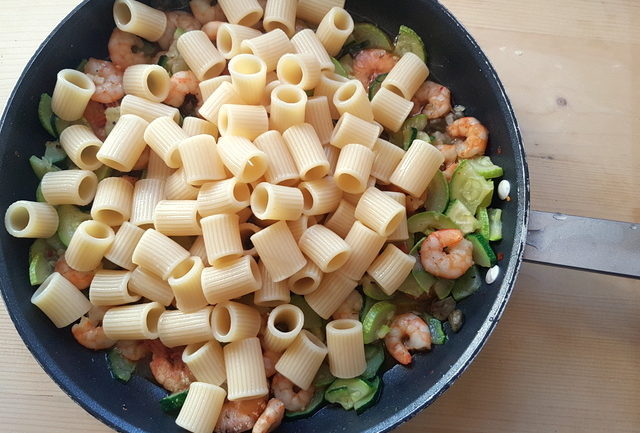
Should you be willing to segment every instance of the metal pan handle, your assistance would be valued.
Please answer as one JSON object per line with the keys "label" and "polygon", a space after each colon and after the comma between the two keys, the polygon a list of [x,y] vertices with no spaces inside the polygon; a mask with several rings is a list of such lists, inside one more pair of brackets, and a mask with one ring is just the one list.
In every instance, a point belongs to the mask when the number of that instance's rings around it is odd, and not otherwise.
{"label": "metal pan handle", "polygon": [[526,245],[524,253],[524,261],[584,270],[640,279],[640,224],[573,216],[555,213],[531,211]]}

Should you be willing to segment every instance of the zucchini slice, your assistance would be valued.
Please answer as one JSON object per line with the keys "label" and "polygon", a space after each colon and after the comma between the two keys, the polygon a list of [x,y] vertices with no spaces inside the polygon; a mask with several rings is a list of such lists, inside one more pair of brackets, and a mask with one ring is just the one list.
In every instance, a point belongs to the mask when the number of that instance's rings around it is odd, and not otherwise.
{"label": "zucchini slice", "polygon": [[455,281],[451,293],[452,296],[455,301],[459,301],[469,296],[478,290],[481,286],[481,275],[476,265],[470,267],[467,272]]}
{"label": "zucchini slice", "polygon": [[83,222],[91,219],[91,215],[72,205],[62,205],[57,207],[59,218],[59,225],[57,233],[60,240],[67,248],[73,235],[79,225]]}
{"label": "zucchini slice", "polygon": [[52,99],[50,95],[45,93],[41,94],[38,106],[38,117],[42,126],[52,137],[57,137],[57,135],[53,123],[54,116],[51,105]]}
{"label": "zucchini slice", "polygon": [[412,216],[407,220],[409,233],[417,233],[419,232],[424,233],[427,231],[433,231],[443,229],[459,229],[458,225],[454,223],[451,218],[441,213],[432,211],[427,211],[425,212],[419,213]]}
{"label": "zucchini slice", "polygon": [[488,209],[489,227],[489,235],[488,239],[491,241],[498,241],[502,239],[502,223],[501,219],[502,215],[502,209]]}
{"label": "zucchini slice", "polygon": [[324,400],[325,388],[321,387],[322,388],[317,388],[311,400],[307,406],[304,410],[295,412],[287,411],[285,413],[285,418],[292,420],[304,418],[308,417],[312,415],[321,408],[324,404]]}
{"label": "zucchini slice", "polygon": [[467,234],[475,231],[481,226],[473,215],[460,200],[454,200],[449,206],[445,214],[447,216],[461,229],[464,234]]}
{"label": "zucchini slice", "polygon": [[356,43],[368,42],[367,48],[377,48],[392,51],[394,48],[391,43],[390,39],[385,32],[373,24],[367,23],[356,23],[352,35],[352,37]]}
{"label": "zucchini slice", "polygon": [[450,200],[457,199],[461,201],[473,216],[479,206],[487,207],[491,201],[494,189],[494,185],[492,181],[486,179],[475,171],[471,164],[466,160],[461,160],[452,177],[450,184]]}
{"label": "zucchini slice", "polygon": [[469,163],[474,169],[477,173],[486,178],[489,179],[495,178],[503,176],[503,171],[502,167],[495,165],[488,156],[479,156],[481,157],[472,158],[468,160]]}
{"label": "zucchini slice", "polygon": [[473,233],[466,236],[466,238],[473,244],[473,259],[476,264],[483,267],[489,268],[496,264],[497,260],[496,256],[488,242],[486,238],[479,233]]}
{"label": "zucchini slice", "polygon": [[389,330],[389,325],[396,311],[396,306],[388,301],[382,301],[373,305],[367,313],[362,323],[364,343],[368,344],[384,337]]}
{"label": "zucchini slice", "polygon": [[442,213],[446,210],[449,200],[449,185],[443,173],[439,169],[436,174],[427,187],[427,197],[425,203],[425,211],[433,211]]}
{"label": "zucchini slice", "polygon": [[385,73],[379,75],[370,83],[369,87],[368,96],[369,100],[372,100],[378,91],[380,90],[382,83],[387,76],[389,74]]}
{"label": "zucchini slice", "polygon": [[406,26],[401,25],[395,41],[394,53],[401,56],[408,52],[414,53],[416,55],[422,60],[426,62],[427,58],[427,55],[424,43],[418,34],[412,29]]}
{"label": "zucchini slice", "polygon": [[159,403],[161,408],[165,413],[172,414],[178,414],[186,399],[188,393],[188,389],[183,391],[177,392],[169,395],[161,399]]}

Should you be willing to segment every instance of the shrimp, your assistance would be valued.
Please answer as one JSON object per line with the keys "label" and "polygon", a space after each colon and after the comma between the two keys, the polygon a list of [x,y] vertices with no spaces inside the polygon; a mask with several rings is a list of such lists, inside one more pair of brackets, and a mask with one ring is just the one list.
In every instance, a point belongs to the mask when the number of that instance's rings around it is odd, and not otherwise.
{"label": "shrimp", "polygon": [[419,197],[414,197],[410,195],[406,195],[406,210],[408,216],[413,215],[419,208],[423,207],[426,201],[427,197],[427,190],[425,190],[423,194]]}
{"label": "shrimp", "polygon": [[91,78],[95,85],[95,91],[90,100],[105,104],[115,103],[124,97],[123,80],[123,71],[115,66],[112,62],[90,58],[87,62],[84,68],[84,73]]}
{"label": "shrimp", "polygon": [[444,157],[444,168],[443,173],[447,180],[450,180],[457,166],[457,161],[456,163],[458,157],[455,144],[436,144],[435,147],[441,152]]}
{"label": "shrimp", "polygon": [[206,33],[210,40],[215,41],[217,40],[217,34],[220,27],[220,26],[225,23],[221,21],[212,21],[208,22],[203,25],[201,30],[205,33]]}
{"label": "shrimp", "polygon": [[152,355],[152,359],[150,363],[151,372],[158,383],[170,392],[174,393],[188,388],[190,384],[196,380],[192,373],[182,360],[183,347],[175,348],[167,348],[158,340],[154,340],[147,343]]}
{"label": "shrimp", "polygon": [[117,342],[108,338],[107,338],[102,327],[97,325],[87,317],[83,316],[79,323],[73,325],[71,331],[77,342],[88,349],[99,350],[110,348]]}
{"label": "shrimp", "polygon": [[79,290],[83,290],[89,287],[92,281],[96,271],[92,271],[84,272],[78,271],[70,267],[66,261],[64,256],[61,256],[56,263],[55,268],[55,272],[59,273],[78,288]]}
{"label": "shrimp", "polygon": [[485,151],[488,140],[488,131],[475,117],[464,117],[454,121],[454,122],[447,126],[447,133],[453,137],[465,138],[465,140],[456,143],[456,149],[457,153],[460,158],[470,158],[476,156],[483,155]]}
{"label": "shrimp", "polygon": [[380,74],[388,73],[395,65],[399,60],[397,56],[383,49],[365,49],[356,54],[353,63],[353,75],[362,82],[363,86],[367,89],[372,81]]}
{"label": "shrimp", "polygon": [[190,8],[196,20],[202,25],[211,21],[227,21],[225,14],[219,4],[212,5],[210,0],[191,0],[189,3]]}
{"label": "shrimp", "polygon": [[474,263],[472,257],[473,247],[470,241],[466,240],[460,230],[456,229],[443,229],[431,233],[422,244],[420,251],[421,264],[425,270],[435,276],[448,279],[456,279],[463,275]]}
{"label": "shrimp", "polygon": [[332,317],[333,320],[346,319],[352,319],[357,320],[359,319],[359,315],[363,305],[363,299],[361,294],[357,290],[353,290],[347,298],[333,314]]}
{"label": "shrimp", "polygon": [[202,25],[192,14],[182,11],[171,11],[166,13],[167,19],[167,23],[165,31],[162,37],[157,42],[162,50],[168,50],[174,40],[175,33],[177,28],[187,31],[200,30]]}
{"label": "shrimp", "polygon": [[117,342],[115,347],[122,356],[131,361],[137,361],[143,358],[149,354],[150,350],[148,346],[145,341],[139,340],[121,340]]}
{"label": "shrimp", "polygon": [[101,140],[104,141],[107,135],[106,132],[106,126],[107,120],[105,112],[105,105],[95,101],[89,101],[85,110],[82,116],[86,119],[95,135]]}
{"label": "shrimp", "polygon": [[255,399],[232,401],[227,401],[223,404],[214,432],[219,433],[240,433],[251,429],[264,411],[267,403],[267,396]]}
{"label": "shrimp", "polygon": [[458,163],[453,163],[449,165],[443,171],[443,173],[447,181],[450,181],[458,165]]}
{"label": "shrimp", "polygon": [[276,398],[271,398],[268,402],[264,411],[260,416],[253,427],[252,433],[269,433],[278,427],[282,421],[285,411],[285,407],[283,403]]}
{"label": "shrimp", "polygon": [[277,353],[269,350],[265,350],[262,355],[263,357],[263,362],[265,367],[266,377],[268,378],[276,374],[275,365],[278,361],[281,356],[281,353]]}
{"label": "shrimp", "polygon": [[414,105],[413,114],[420,112],[426,115],[430,119],[441,118],[452,110],[450,90],[446,87],[431,81],[427,80],[417,90],[412,99]]}
{"label": "shrimp", "polygon": [[301,390],[290,381],[279,373],[278,373],[272,378],[271,389],[274,397],[283,402],[287,410],[296,412],[304,410],[310,402],[316,390],[312,384],[307,390]]}
{"label": "shrimp", "polygon": [[144,53],[144,41],[139,37],[130,33],[127,33],[115,28],[111,35],[108,44],[108,49],[111,60],[115,66],[123,70],[130,66],[138,64],[150,63],[151,59]]}
{"label": "shrimp", "polygon": [[176,107],[179,107],[183,105],[185,101],[185,97],[189,94],[195,95],[199,102],[199,104],[202,99],[200,92],[199,83],[194,73],[190,71],[183,71],[174,73],[170,80],[170,89],[169,94],[163,103]]}
{"label": "shrimp", "polygon": [[412,313],[406,313],[395,317],[391,324],[389,333],[385,336],[385,344],[390,354],[400,363],[404,365],[410,364],[412,359],[409,350],[431,349],[431,335],[427,324],[419,317]]}

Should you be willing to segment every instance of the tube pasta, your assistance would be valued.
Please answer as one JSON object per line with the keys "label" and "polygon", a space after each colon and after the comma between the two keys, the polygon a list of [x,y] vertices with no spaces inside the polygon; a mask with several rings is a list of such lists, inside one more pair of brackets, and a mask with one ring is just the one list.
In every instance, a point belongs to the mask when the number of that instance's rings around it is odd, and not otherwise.
{"label": "tube pasta", "polygon": [[105,314],[102,323],[103,330],[107,338],[114,340],[150,340],[158,338],[158,325],[159,319],[165,310],[163,306],[156,302],[122,306],[110,308]]}
{"label": "tube pasta", "polygon": [[95,197],[98,182],[97,177],[92,171],[86,170],[63,170],[49,172],[44,175],[41,182],[42,195],[48,204],[53,205],[71,204],[84,206],[90,203]]}
{"label": "tube pasta", "polygon": [[222,213],[236,213],[249,206],[251,193],[247,184],[241,183],[235,177],[220,181],[207,183],[203,185],[198,193],[197,199],[198,203],[198,211],[203,217]]}
{"label": "tube pasta", "polygon": [[168,72],[162,66],[156,65],[139,64],[130,66],[124,71],[123,82],[123,86],[125,93],[134,95],[146,99],[150,101],[159,103],[165,100],[169,94],[170,88],[170,78]]}
{"label": "tube pasta", "polygon": [[362,327],[362,323],[357,320],[347,319],[335,320],[326,325],[326,333],[329,365],[332,376],[345,379],[358,376],[364,372],[366,368],[366,363]]}
{"label": "tube pasta", "polygon": [[31,298],[31,303],[37,306],[54,324],[58,328],[62,328],[67,326],[77,320],[91,309],[92,305],[86,297],[70,282],[60,274],[55,272],[45,279],[45,280],[33,294]]}
{"label": "tube pasta", "polygon": [[222,347],[216,340],[211,340],[205,343],[197,343],[186,346],[182,354],[182,360],[187,366],[194,376],[198,381],[220,386],[226,381],[226,372],[224,366],[224,357]]}
{"label": "tube pasta", "polygon": [[336,168],[338,159],[339,159],[340,149],[330,145],[326,145],[328,146],[324,146],[324,150],[330,165],[329,175],[333,176]]}
{"label": "tube pasta", "polygon": [[306,261],[285,221],[280,221],[267,227],[251,236],[251,240],[267,270],[272,277],[273,281],[278,282],[282,281],[294,274],[304,267]]}
{"label": "tube pasta", "polygon": [[281,184],[285,186],[291,186],[299,182],[299,175],[293,159],[288,150],[286,143],[279,132],[271,130],[257,137],[254,141],[255,146],[260,150],[265,153],[268,159],[269,163],[264,174],[266,181],[273,184]]}
{"label": "tube pasta", "polygon": [[201,284],[201,275],[204,265],[201,258],[192,256],[179,265],[173,272],[169,278],[168,282],[175,296],[177,308],[181,311],[187,313],[199,310],[206,306],[207,302],[204,296]]}
{"label": "tube pasta", "polygon": [[318,135],[319,140],[323,146],[329,144],[334,127],[331,116],[328,100],[326,96],[315,96],[317,97],[308,98],[306,105],[305,116],[305,122],[313,126]]}
{"label": "tube pasta", "polygon": [[344,241],[351,246],[352,252],[349,258],[340,271],[344,275],[354,280],[360,280],[372,262],[374,261],[385,242],[385,238],[356,220],[349,231]]}
{"label": "tube pasta", "polygon": [[249,183],[259,179],[265,172],[268,165],[268,159],[266,154],[258,149],[248,138],[235,136],[222,136],[219,141],[217,148],[218,154],[225,166],[240,182]]}
{"label": "tube pasta", "polygon": [[97,158],[97,154],[103,143],[95,135],[89,127],[82,125],[71,125],[63,130],[60,136],[60,142],[64,151],[69,157],[80,169],[94,171],[103,165]]}
{"label": "tube pasta", "polygon": [[235,56],[241,54],[241,45],[242,41],[260,36],[262,33],[258,30],[245,26],[236,24],[222,23],[219,28],[216,37],[216,45],[218,49],[227,60],[231,59]]}
{"label": "tube pasta", "polygon": [[315,88],[320,79],[321,69],[319,61],[313,54],[307,53],[300,53],[296,54],[285,54],[279,60],[277,66],[277,74],[278,78],[282,83],[297,86],[304,90],[309,90]]}
{"label": "tube pasta", "polygon": [[209,264],[219,266],[228,261],[237,259],[242,256],[243,250],[239,229],[239,219],[237,215],[233,214],[217,214],[203,218],[201,222],[206,252]]}
{"label": "tube pasta", "polygon": [[342,238],[346,238],[346,237],[356,220],[355,215],[355,206],[345,200],[341,200],[336,209],[332,213],[328,215],[324,222],[324,225]]}
{"label": "tube pasta", "polygon": [[241,44],[241,51],[244,53],[253,54],[259,57],[266,63],[268,71],[275,71],[279,59],[285,54],[294,52],[294,46],[285,32],[280,29],[276,29],[251,39],[244,40]]}
{"label": "tube pasta", "polygon": [[228,398],[231,401],[248,399],[260,397],[268,394],[269,392],[259,339],[256,337],[252,337],[227,344],[223,349],[225,363],[225,367],[227,374]]}
{"label": "tube pasta", "polygon": [[288,288],[292,292],[299,295],[306,295],[311,293],[319,287],[323,277],[323,271],[312,261],[308,260],[306,265],[302,269],[291,276],[287,281]]}
{"label": "tube pasta", "polygon": [[245,26],[252,26],[258,22],[262,17],[264,12],[257,0],[219,0],[218,2],[229,22],[235,24],[239,24]]}
{"label": "tube pasta", "polygon": [[132,259],[133,263],[154,274],[166,281],[176,267],[189,257],[189,252],[174,241],[161,233],[153,229],[149,229],[145,231],[133,252]]}
{"label": "tube pasta", "polygon": [[374,119],[386,128],[394,132],[398,132],[413,108],[413,102],[409,101],[385,88],[380,88],[372,100],[371,105],[373,111]]}
{"label": "tube pasta", "polygon": [[202,234],[202,229],[200,225],[200,216],[198,213],[198,205],[196,200],[162,200],[156,205],[154,213],[154,226],[157,231],[167,236],[196,236]]}
{"label": "tube pasta", "polygon": [[199,135],[208,135],[214,138],[218,138],[219,134],[216,125],[206,120],[191,116],[184,117],[182,128],[189,137],[193,137]]}
{"label": "tube pasta", "polygon": [[288,37],[292,37],[295,32],[295,24],[296,16],[297,0],[271,0],[267,2],[264,14],[263,23],[265,30],[270,31],[277,29],[281,29],[286,33]]}
{"label": "tube pasta", "polygon": [[129,291],[152,301],[157,302],[165,307],[170,305],[174,299],[174,294],[169,284],[150,272],[140,267],[136,267],[131,274],[129,282]]}
{"label": "tube pasta", "polygon": [[51,106],[53,113],[63,120],[70,121],[74,121],[81,118],[91,97],[95,92],[95,84],[87,75],[79,71],[72,69],[64,69],[58,72],[56,84],[52,96]]}
{"label": "tube pasta", "polygon": [[10,235],[20,238],[48,238],[54,235],[58,228],[59,222],[59,218],[55,208],[49,204],[43,203],[21,200],[13,203],[8,207],[5,216],[5,228]]}
{"label": "tube pasta", "polygon": [[258,267],[252,256],[243,256],[240,258],[226,263],[221,267],[208,267],[203,270],[202,275],[202,285],[205,296],[208,302],[212,304],[240,297],[260,289],[262,284],[261,277]]}
{"label": "tube pasta", "polygon": [[118,266],[128,270],[132,270],[136,267],[131,260],[132,254],[135,247],[144,232],[145,231],[131,223],[125,221],[118,230],[115,235],[113,244],[104,257]]}
{"label": "tube pasta", "polygon": [[326,345],[314,335],[306,330],[302,330],[294,341],[287,349],[277,362],[275,367],[276,371],[288,379],[301,389],[309,389],[322,363],[328,352]]}
{"label": "tube pasta", "polygon": [[227,136],[245,137],[249,140],[253,140],[261,134],[268,131],[269,127],[269,122],[267,113],[264,107],[257,106],[225,104],[220,108],[217,125],[223,140]]}
{"label": "tube pasta", "polygon": [[144,140],[149,146],[164,162],[169,168],[179,168],[182,163],[178,145],[189,136],[185,132],[171,117],[165,116],[153,120],[148,126],[144,132]]}
{"label": "tube pasta", "polygon": [[189,67],[194,73],[199,81],[213,78],[219,75],[225,67],[226,63],[225,59],[204,32],[200,30],[188,31],[178,38],[177,45],[178,52],[180,53]]}
{"label": "tube pasta", "polygon": [[164,186],[164,194],[166,199],[171,200],[193,200],[197,198],[199,192],[199,188],[192,185],[187,182],[186,174],[183,168],[180,168],[170,175],[166,180]]}
{"label": "tube pasta", "polygon": [[322,19],[316,31],[316,35],[326,49],[329,55],[334,56],[338,54],[349,36],[353,33],[354,25],[353,19],[349,13],[341,7],[332,7]]}
{"label": "tube pasta", "polygon": [[341,272],[332,272],[334,273],[325,274],[318,288],[310,294],[305,295],[305,299],[311,308],[324,319],[328,319],[348,297],[358,284],[358,282],[349,278]]}
{"label": "tube pasta", "polygon": [[283,133],[283,137],[287,145],[289,151],[296,165],[301,179],[305,181],[319,179],[325,176],[328,172],[329,168],[329,164],[318,137],[312,125],[304,124],[292,126]]}
{"label": "tube pasta", "polygon": [[318,180],[302,182],[298,186],[302,193],[304,201],[303,209],[303,213],[307,215],[321,215],[335,210],[339,203],[343,194],[337,185],[333,177],[328,176]]}
{"label": "tube pasta", "polygon": [[444,161],[442,153],[435,147],[421,140],[414,140],[412,144],[399,163],[393,172],[390,178],[390,183],[394,184],[414,197],[420,197],[424,192],[437,171]]}
{"label": "tube pasta", "polygon": [[196,256],[201,258],[203,262],[208,262],[206,252],[204,241],[204,237],[201,235],[196,238],[189,250],[191,256]]}
{"label": "tube pasta", "polygon": [[315,57],[320,65],[320,69],[323,71],[332,72],[335,70],[335,66],[325,48],[313,30],[309,29],[305,29],[298,32],[292,37],[291,42],[292,43],[296,53],[301,54],[309,54]]}
{"label": "tube pasta", "polygon": [[168,167],[160,157],[155,152],[150,149],[149,157],[149,161],[147,167],[147,174],[145,179],[155,179],[165,181],[175,170],[169,167]]}
{"label": "tube pasta", "polygon": [[253,246],[250,239],[251,236],[261,230],[261,228],[254,224],[245,222],[239,225],[239,231],[241,239],[242,244],[244,249],[243,251],[243,255],[257,256],[257,252]]}
{"label": "tube pasta", "polygon": [[282,352],[290,346],[296,338],[302,329],[304,322],[304,315],[301,309],[295,305],[287,304],[283,304],[276,307],[269,313],[266,330],[263,339],[263,344],[267,349],[277,353]]}
{"label": "tube pasta", "polygon": [[208,182],[227,178],[224,166],[218,154],[216,141],[211,135],[197,135],[196,136],[188,138],[179,143],[178,148],[180,155],[187,182],[196,187]]}
{"label": "tube pasta", "polygon": [[121,177],[111,177],[103,179],[98,185],[97,189],[91,210],[91,215],[94,220],[102,222],[110,226],[119,226],[129,219],[131,214],[134,187],[130,182]]}
{"label": "tube pasta", "polygon": [[389,184],[390,177],[404,155],[405,151],[401,148],[385,140],[378,138],[373,148],[375,156],[371,171],[371,175],[377,179],[379,183],[385,184]]}
{"label": "tube pasta", "polygon": [[180,114],[178,109],[161,103],[156,103],[134,95],[125,95],[121,101],[120,110],[121,115],[128,115],[126,114],[136,115],[148,122],[150,122],[159,117],[170,117],[177,123],[180,119]]}
{"label": "tube pasta", "polygon": [[130,221],[131,223],[144,229],[149,228],[153,225],[153,217],[156,205],[165,198],[165,181],[158,179],[140,179],[135,184],[133,194]]}
{"label": "tube pasta", "polygon": [[330,144],[340,149],[348,144],[356,143],[372,149],[382,130],[380,126],[374,123],[363,120],[349,113],[346,113],[341,116],[334,129],[330,140]]}
{"label": "tube pasta", "polygon": [[339,119],[341,116],[334,104],[333,100],[335,93],[348,79],[332,72],[325,71],[321,76],[318,84],[314,91],[314,96],[323,96],[327,97],[330,111],[332,119]]}
{"label": "tube pasta", "polygon": [[341,150],[335,171],[334,178],[338,187],[347,193],[356,194],[364,192],[367,186],[375,156],[372,150],[359,144],[347,144]]}
{"label": "tube pasta", "polygon": [[[404,241],[409,239],[408,224],[406,219],[403,219],[398,226],[395,231],[388,236],[387,240],[392,242],[393,241]],[[398,192],[390,191],[385,191],[384,193],[396,201],[400,204],[406,209],[406,195],[402,193]]]}
{"label": "tube pasta", "polygon": [[113,15],[116,26],[124,32],[131,33],[141,37],[149,41],[154,42],[160,39],[164,34],[167,24],[167,16],[161,11],[134,0],[116,0],[113,7]]}
{"label": "tube pasta", "polygon": [[359,80],[349,80],[338,88],[334,94],[333,99],[334,106],[340,114],[349,113],[365,121],[372,122],[374,118],[372,103],[369,101],[368,96],[362,84]]}
{"label": "tube pasta", "polygon": [[180,427],[194,433],[209,433],[213,431],[220,415],[225,399],[226,391],[218,386],[212,384],[199,382],[192,382],[189,387],[189,391],[182,407],[176,419],[176,424]]}
{"label": "tube pasta", "polygon": [[388,74],[382,83],[381,87],[390,91],[402,97],[407,100],[411,100],[420,86],[425,82],[429,74],[429,69],[423,60],[413,53],[406,52]]}
{"label": "tube pasta", "polygon": [[228,301],[224,301],[219,303],[214,307],[211,319],[212,330],[214,338],[218,341],[227,343],[257,336],[261,326],[261,319],[259,311],[247,305],[236,302]]}
{"label": "tube pasta", "polygon": [[301,0],[298,2],[297,13],[297,17],[303,20],[316,25],[320,23],[325,15],[334,7],[338,7],[343,8],[345,4],[345,0]]}
{"label": "tube pasta", "polygon": [[355,217],[369,228],[375,231],[382,236],[386,237],[393,233],[403,219],[406,219],[406,208],[394,200],[383,192],[374,187],[370,187],[364,193],[357,204],[355,212]]}
{"label": "tube pasta", "polygon": [[378,284],[387,295],[392,295],[406,279],[416,263],[416,258],[403,252],[393,244],[389,244],[382,253],[376,259],[366,271]]}
{"label": "tube pasta", "polygon": [[200,82],[199,86],[203,102],[205,101],[225,82],[232,83],[231,75],[223,75],[206,80]]}
{"label": "tube pasta", "polygon": [[307,95],[301,88],[290,84],[280,84],[271,92],[270,127],[277,130],[282,133],[287,129],[292,126],[301,124],[305,122],[305,107],[307,103]]}
{"label": "tube pasta", "polygon": [[274,307],[281,304],[285,304],[290,302],[290,293],[286,281],[274,282],[271,276],[268,272],[262,261],[258,265],[260,274],[261,274],[262,285],[260,290],[254,292],[254,304],[263,307]]}
{"label": "tube pasta", "polygon": [[232,78],[232,84],[237,94],[248,104],[258,104],[261,102],[263,93],[266,85],[266,79],[267,69],[266,64],[263,60],[256,56],[251,54],[238,54],[229,61],[228,69]]}
{"label": "tube pasta", "polygon": [[302,234],[309,227],[317,223],[315,216],[302,215],[299,219],[292,221],[287,221],[287,225],[289,228],[296,242],[298,242]]}
{"label": "tube pasta", "polygon": [[201,116],[218,127],[218,120],[221,107],[228,104],[244,104],[244,102],[235,90],[231,82],[225,82],[227,81],[221,83],[205,101],[202,106],[198,111]]}
{"label": "tube pasta", "polygon": [[266,182],[262,182],[255,187],[251,197],[251,208],[254,214],[260,219],[279,220],[296,220],[301,216],[303,207],[303,196],[301,191],[297,188],[270,184]]}
{"label": "tube pasta", "polygon": [[83,272],[91,271],[97,268],[105,254],[111,247],[114,241],[115,235],[113,229],[107,225],[93,220],[89,220],[83,222],[78,226],[71,239],[65,254],[65,259],[70,267],[78,271]]}
{"label": "tube pasta", "polygon": [[124,172],[128,172],[132,170],[146,146],[144,137],[148,122],[142,118],[132,114],[121,115],[115,126],[104,142],[97,154],[97,158],[104,164],[117,170]]}
{"label": "tube pasta", "polygon": [[302,235],[298,244],[302,252],[324,272],[334,272],[344,265],[351,253],[351,247],[341,238],[323,225],[317,224],[307,229]]}
{"label": "tube pasta", "polygon": [[189,313],[185,313],[178,310],[166,310],[160,317],[158,321],[158,336],[163,344],[168,347],[173,347],[203,342],[210,340],[212,336],[210,319],[213,307],[209,306],[200,310]]}
{"label": "tube pasta", "polygon": [[129,294],[128,285],[131,275],[131,271],[107,270],[102,269],[96,272],[91,282],[89,290],[89,298],[91,303],[96,306],[114,306],[132,303],[139,300],[141,296]]}

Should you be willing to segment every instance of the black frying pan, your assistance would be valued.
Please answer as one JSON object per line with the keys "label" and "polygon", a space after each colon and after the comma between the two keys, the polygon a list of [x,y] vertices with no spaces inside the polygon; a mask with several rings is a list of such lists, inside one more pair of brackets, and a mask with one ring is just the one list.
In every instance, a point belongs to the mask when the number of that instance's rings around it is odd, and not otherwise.
{"label": "black frying pan", "polygon": [[[495,201],[492,206],[503,208],[504,239],[494,246],[502,257],[500,278],[491,285],[483,285],[478,293],[459,304],[467,319],[459,334],[450,333],[447,344],[435,347],[431,352],[418,354],[410,367],[395,366],[384,374],[384,388],[378,405],[361,415],[327,406],[311,418],[282,424],[280,432],[373,432],[386,431],[407,420],[445,391],[473,360],[483,346],[502,313],[513,287],[523,254],[529,208],[528,173],[521,139],[514,114],[496,73],[474,40],[454,17],[435,0],[348,0],[346,8],[359,19],[375,23],[393,35],[402,23],[417,31],[426,43],[432,77],[450,88],[456,103],[466,106],[468,114],[478,117],[491,132],[487,154],[505,170],[505,177],[512,185],[510,202]],[[76,343],[68,329],[59,330],[29,301],[33,291],[27,279],[27,259],[30,240],[12,238],[4,230],[0,230],[0,284],[7,308],[24,342],[47,373],[77,402],[93,415],[117,430],[131,432],[179,432],[173,417],[163,414],[157,404],[166,391],[137,376],[124,386],[110,377],[104,354],[83,349]],[[37,105],[40,93],[53,91],[57,70],[76,66],[82,58],[106,56],[107,42],[114,25],[111,15],[112,0],[87,0],[65,19],[46,40],[29,63],[10,98],[0,126],[0,207],[3,213],[12,202],[19,199],[33,199],[37,184],[28,163],[28,156],[42,153],[42,145],[48,138],[38,122]]]}

